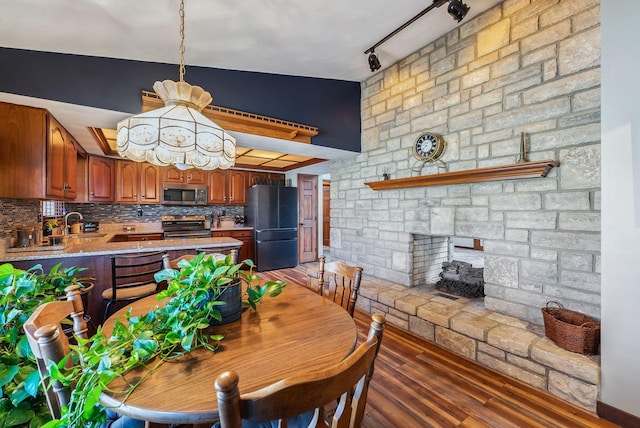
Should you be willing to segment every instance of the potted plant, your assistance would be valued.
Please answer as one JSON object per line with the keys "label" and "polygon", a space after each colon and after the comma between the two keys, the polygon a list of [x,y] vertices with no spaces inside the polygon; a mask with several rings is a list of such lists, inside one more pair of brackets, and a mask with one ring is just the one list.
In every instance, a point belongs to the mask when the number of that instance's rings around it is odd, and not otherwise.
{"label": "potted plant", "polygon": [[40,378],[36,363],[23,330],[23,325],[39,305],[45,302],[52,301],[56,298],[45,275],[39,276],[28,270],[16,269],[9,263],[0,265],[0,423],[2,427],[19,426],[40,427],[51,419],[45,396],[40,386]]}
{"label": "potted plant", "polygon": [[80,274],[88,269],[86,268],[73,266],[62,268],[62,262],[55,264],[47,273],[40,263],[28,269],[28,272],[33,273],[45,291],[49,292],[56,296],[64,298],[66,288],[71,285],[76,284],[82,288],[81,292],[86,292],[93,288],[94,284],[91,282],[96,278],[85,276]]}
{"label": "potted plant", "polygon": [[[215,352],[224,336],[211,333],[210,322],[226,322],[224,314],[227,292],[235,287],[246,285],[243,301],[237,311],[241,311],[243,307],[256,309],[265,296],[278,296],[286,285],[283,281],[270,281],[260,285],[258,276],[253,273],[254,263],[249,259],[235,265],[230,255],[221,260],[202,252],[191,260],[184,260],[179,263],[179,270],[166,269],[155,274],[156,281],[167,281],[167,288],[158,294],[158,300],[164,299],[164,306],[154,308],[145,314],[134,316],[129,311],[123,323],[117,320],[110,335],[105,335],[100,328],[94,336],[86,340],[78,339],[78,346],[72,346],[71,354],[57,365],[50,365],[50,377],[67,385],[74,385],[67,410],[60,419],[47,423],[43,428],[80,426],[97,428],[106,418],[106,411],[99,403],[100,394],[113,380],[124,375],[133,368],[144,366],[150,370],[169,359],[185,354],[196,348],[203,348]],[[76,366],[69,368],[65,365],[69,359],[75,362],[82,361],[82,370]],[[129,389],[121,392],[126,395],[135,388],[137,384],[127,384]],[[249,266],[249,271],[242,270],[242,266]]]}
{"label": "potted plant", "polygon": [[[170,297],[176,302],[185,300],[190,304],[195,304],[205,310],[211,325],[228,323],[239,319],[243,308],[257,309],[257,306],[265,296],[276,297],[286,285],[283,281],[271,281],[264,284],[259,284],[259,278],[253,271],[255,266],[252,260],[246,260],[238,264],[233,264],[231,254],[222,259],[201,253],[190,260],[181,260],[178,264],[179,270],[171,269],[162,270],[155,275],[156,282],[167,281],[167,289],[160,293],[160,298]],[[246,286],[246,293],[243,294],[242,288],[243,282]],[[242,269],[243,265],[249,267],[248,271]]]}
{"label": "potted plant", "polygon": [[[95,285],[92,281],[96,278],[80,274],[88,269],[86,268],[73,266],[62,268],[62,262],[56,264],[46,273],[41,264],[37,264],[27,270],[34,274],[36,279],[40,284],[44,292],[51,294],[59,300],[66,299],[65,289],[69,286],[74,284],[80,287],[80,293],[84,309],[88,308],[89,298]],[[85,314],[85,320],[88,322],[91,318]]]}
{"label": "potted plant", "polygon": [[49,236],[49,244],[54,245],[60,244],[62,237],[62,230],[57,219],[50,219],[45,223],[45,227],[48,232]]}

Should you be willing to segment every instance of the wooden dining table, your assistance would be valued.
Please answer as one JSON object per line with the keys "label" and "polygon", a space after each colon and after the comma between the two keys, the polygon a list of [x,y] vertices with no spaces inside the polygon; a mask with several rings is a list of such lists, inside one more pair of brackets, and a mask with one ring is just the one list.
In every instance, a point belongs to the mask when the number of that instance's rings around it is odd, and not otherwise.
{"label": "wooden dining table", "polygon": [[[224,335],[219,348],[214,352],[201,348],[161,364],[153,370],[138,368],[124,375],[128,381],[135,381],[145,377],[127,398],[105,391],[100,398],[102,404],[120,414],[147,421],[166,424],[194,424],[218,421],[218,409],[214,381],[219,374],[228,370],[234,370],[239,374],[241,394],[254,391],[285,378],[324,369],[337,363],[352,352],[356,345],[357,335],[355,322],[343,308],[302,286],[289,284],[278,297],[264,299],[256,311],[249,309],[244,312],[240,320],[224,325],[209,327],[210,333]],[[153,295],[135,302],[115,313],[105,323],[102,330],[109,335],[116,319],[124,319],[125,312],[131,307],[133,315],[146,313],[156,305],[163,305]],[[117,378],[110,386],[116,391],[123,381]]]}

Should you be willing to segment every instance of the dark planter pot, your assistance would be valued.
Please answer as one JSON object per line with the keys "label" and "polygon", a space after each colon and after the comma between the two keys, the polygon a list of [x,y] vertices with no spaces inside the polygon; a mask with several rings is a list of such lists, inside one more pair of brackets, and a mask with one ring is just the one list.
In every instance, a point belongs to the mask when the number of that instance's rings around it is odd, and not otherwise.
{"label": "dark planter pot", "polygon": [[241,318],[242,310],[242,281],[238,278],[228,286],[219,297],[217,300],[225,303],[221,305],[215,307],[220,313],[222,317],[221,321],[214,319],[210,320],[209,325],[214,326],[227,324],[238,320]]}

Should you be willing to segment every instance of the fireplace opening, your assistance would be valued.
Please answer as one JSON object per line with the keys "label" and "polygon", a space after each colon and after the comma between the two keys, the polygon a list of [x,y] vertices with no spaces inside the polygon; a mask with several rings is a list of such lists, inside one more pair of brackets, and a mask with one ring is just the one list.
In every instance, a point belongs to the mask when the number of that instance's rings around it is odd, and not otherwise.
{"label": "fireplace opening", "polygon": [[[413,234],[412,261],[412,286],[426,285],[437,288],[446,293],[469,297],[484,297],[484,283],[483,276],[484,260],[483,243],[481,239],[452,236],[444,236]],[[451,281],[458,281],[464,283],[459,287]],[[435,285],[440,283],[440,289]]]}

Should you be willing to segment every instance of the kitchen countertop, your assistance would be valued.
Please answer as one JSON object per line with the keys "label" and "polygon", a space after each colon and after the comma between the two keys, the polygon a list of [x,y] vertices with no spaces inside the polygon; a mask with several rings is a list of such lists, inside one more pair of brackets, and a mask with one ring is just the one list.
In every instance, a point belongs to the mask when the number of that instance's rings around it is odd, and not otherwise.
{"label": "kitchen countertop", "polygon": [[[115,253],[124,254],[158,250],[175,250],[208,247],[206,248],[242,246],[242,241],[230,237],[207,238],[198,238],[125,242],[107,242],[115,235],[131,235],[149,233],[155,233],[147,230],[136,230],[127,232],[119,231],[88,233],[73,235],[66,235],[63,239],[63,246],[55,246],[56,249],[47,249],[42,246],[42,250],[31,247],[22,251],[15,249],[6,249],[0,248],[0,262],[6,262],[22,260],[38,260],[46,258],[57,258],[102,255],[107,255]],[[225,230],[246,230],[246,228],[230,228]],[[215,228],[211,230],[224,230],[221,228]]]}
{"label": "kitchen countertop", "polygon": [[253,230],[253,227],[247,226],[238,226],[224,227],[220,226],[222,227],[211,227],[210,230],[213,231],[238,231],[249,230]]}

